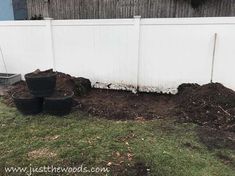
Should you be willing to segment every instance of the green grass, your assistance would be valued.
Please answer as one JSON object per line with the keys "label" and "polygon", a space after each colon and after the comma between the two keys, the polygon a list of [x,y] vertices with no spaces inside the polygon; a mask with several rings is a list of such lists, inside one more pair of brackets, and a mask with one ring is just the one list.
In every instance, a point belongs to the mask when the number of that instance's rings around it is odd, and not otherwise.
{"label": "green grass", "polygon": [[[10,108],[0,103],[0,175],[5,175],[5,166],[24,167],[28,166],[35,167],[49,165],[67,167],[79,166],[82,164],[87,167],[107,167],[111,170],[107,175],[135,175],[137,171],[134,166],[138,163],[142,163],[149,168],[149,175],[164,176],[231,176],[235,175],[235,168],[230,164],[226,164],[217,157],[218,152],[229,154],[234,160],[235,152],[227,149],[208,150],[199,140],[195,129],[197,125],[191,124],[181,124],[175,123],[171,120],[156,120],[143,122],[133,121],[113,121],[89,116],[81,112],[75,112],[68,116],[64,117],[55,117],[46,115],[30,116],[24,116],[17,112],[14,108]],[[91,174],[85,173],[76,175],[106,175],[103,173]],[[190,143],[193,147],[188,147],[183,144]],[[45,175],[54,175],[49,173]],[[8,175],[15,175],[13,173]]]}

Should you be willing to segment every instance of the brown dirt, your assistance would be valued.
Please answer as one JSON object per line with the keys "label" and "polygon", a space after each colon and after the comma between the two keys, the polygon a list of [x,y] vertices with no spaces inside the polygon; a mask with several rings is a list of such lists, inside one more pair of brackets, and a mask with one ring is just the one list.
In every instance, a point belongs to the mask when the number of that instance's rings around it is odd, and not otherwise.
{"label": "brown dirt", "polygon": [[57,156],[57,154],[53,151],[46,148],[40,148],[42,149],[35,150],[28,153],[28,157],[31,161],[33,159],[44,158],[53,158]]}
{"label": "brown dirt", "polygon": [[14,96],[14,97],[22,99],[33,99],[34,97],[28,92],[30,91],[19,91],[21,92],[17,92]]}
{"label": "brown dirt", "polygon": [[[57,80],[56,89],[61,90],[78,92],[75,97],[77,108],[83,111],[96,115],[110,119],[125,120],[144,120],[169,117],[172,118],[176,117],[181,120],[179,121],[196,123],[202,126],[208,126],[216,129],[220,129],[235,132],[235,92],[218,83],[208,84],[201,86],[197,84],[183,84],[179,86],[177,95],[173,95],[152,93],[144,93],[134,94],[130,92],[113,90],[93,89],[90,90],[90,81],[83,78],[75,78],[61,72],[57,72]],[[6,104],[13,105],[11,95],[15,92],[19,92],[27,90],[26,82],[21,82],[11,86],[4,100]],[[81,96],[82,91],[86,94]],[[79,87],[83,87],[81,91]],[[84,91],[85,89],[91,91]]]}
{"label": "brown dirt", "polygon": [[227,149],[235,151],[235,133],[232,132],[219,130],[208,127],[198,127],[196,130],[197,133],[200,141],[201,142],[210,150],[221,149]]}
{"label": "brown dirt", "polygon": [[140,93],[136,95],[130,92],[110,90],[92,89],[89,94],[78,98],[77,99],[79,105],[79,109],[89,113],[110,119],[126,120],[135,119],[148,119],[170,117],[177,117],[181,120],[179,121],[196,123],[202,126],[208,126],[214,128],[235,132],[235,92],[218,83],[214,83],[201,86],[194,84],[183,84],[179,87],[179,91],[177,95],[173,95],[150,93]]}
{"label": "brown dirt", "polygon": [[135,162],[131,167],[130,165],[116,164],[110,166],[111,170],[111,174],[117,176],[125,176],[129,175],[136,176],[146,176],[150,175],[150,171],[151,172],[149,167],[142,161],[139,161]]}
{"label": "brown dirt", "polygon": [[6,105],[10,106],[14,106],[13,99],[12,100],[12,95],[16,92],[23,92],[28,91],[26,84],[24,81],[20,81],[22,82],[19,82],[9,87],[9,89],[3,97],[4,98],[3,101]]}
{"label": "brown dirt", "polygon": [[235,161],[232,156],[230,156],[226,155],[221,152],[218,152],[216,155],[224,164],[232,166],[234,169],[235,167]]}
{"label": "brown dirt", "polygon": [[162,118],[173,114],[173,111],[175,107],[175,104],[173,100],[171,95],[165,95],[153,93],[141,93],[137,95],[130,92],[124,91],[111,90],[97,89],[92,89],[87,95],[80,97],[76,99],[80,105],[78,109],[85,111],[89,113],[110,119],[124,120],[139,119],[139,118],[144,119]]}
{"label": "brown dirt", "polygon": [[53,136],[47,136],[44,138],[43,139],[43,140],[48,141],[54,141],[60,138],[60,135],[55,135]]}
{"label": "brown dirt", "polygon": [[194,145],[189,142],[187,142],[183,144],[183,147],[185,147],[192,150],[198,150],[201,148],[199,147]]}
{"label": "brown dirt", "polygon": [[199,124],[199,125],[208,126],[219,129],[227,130],[235,132],[235,109],[234,111],[235,105],[235,92],[225,87],[221,84],[217,83],[207,84],[199,87],[191,86],[185,90],[179,93],[176,97],[178,104],[178,114],[183,121],[192,122]]}
{"label": "brown dirt", "polygon": [[57,72],[56,88],[56,89],[60,90],[73,91],[75,90],[75,82],[73,77],[67,74],[59,72]]}
{"label": "brown dirt", "polygon": [[196,131],[200,142],[204,144],[208,149],[215,152],[217,157],[225,164],[227,164],[235,168],[235,163],[234,156],[225,153],[218,150],[219,149],[231,150],[231,151],[235,152],[235,133],[233,132],[226,131],[214,129],[209,127],[201,126],[202,127],[197,127]]}

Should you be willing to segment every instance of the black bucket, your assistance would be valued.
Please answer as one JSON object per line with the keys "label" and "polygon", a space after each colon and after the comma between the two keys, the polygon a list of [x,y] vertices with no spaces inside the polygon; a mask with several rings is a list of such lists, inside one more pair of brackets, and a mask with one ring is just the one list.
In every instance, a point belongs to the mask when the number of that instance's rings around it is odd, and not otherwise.
{"label": "black bucket", "polygon": [[46,74],[48,75],[35,75],[32,73],[26,74],[25,77],[27,85],[30,91],[30,93],[36,97],[46,97],[52,95],[55,89],[56,83],[56,73],[54,72],[50,73]]}
{"label": "black bucket", "polygon": [[[62,116],[66,115],[70,113],[73,105],[73,100],[74,92],[70,91],[64,91],[58,90],[60,91],[56,91],[51,97],[46,97],[44,101],[44,111],[49,114],[58,116]],[[58,94],[59,92],[59,96]]]}
{"label": "black bucket", "polygon": [[33,115],[38,114],[42,112],[43,102],[43,98],[36,98],[32,96],[28,93],[28,95],[27,96],[23,95],[22,96],[22,92],[17,92],[12,95],[12,97],[17,108],[22,114],[27,115]]}

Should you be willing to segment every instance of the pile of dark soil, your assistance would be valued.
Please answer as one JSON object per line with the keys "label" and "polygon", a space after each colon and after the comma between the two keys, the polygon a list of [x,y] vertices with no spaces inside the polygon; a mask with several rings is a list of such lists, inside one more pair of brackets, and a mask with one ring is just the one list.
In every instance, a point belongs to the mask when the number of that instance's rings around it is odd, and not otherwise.
{"label": "pile of dark soil", "polygon": [[179,114],[181,119],[199,124],[199,125],[208,126],[219,129],[227,130],[235,132],[235,92],[225,87],[221,84],[217,83],[211,83],[213,84],[208,84],[200,86],[194,84],[182,85],[179,88],[179,92],[176,97],[179,109]]}
{"label": "pile of dark soil", "polygon": [[35,98],[27,91],[20,91],[22,92],[18,92],[12,96],[16,97],[14,98],[24,99],[28,99]]}
{"label": "pile of dark soil", "polygon": [[17,83],[9,87],[9,88],[5,95],[3,95],[3,101],[6,105],[10,106],[14,106],[14,101],[13,103],[12,95],[16,92],[28,92],[28,89],[26,85],[26,82],[22,81],[21,81]]}
{"label": "pile of dark soil", "polygon": [[83,77],[77,77],[79,78],[74,78],[75,88],[74,92],[75,92],[76,95],[80,96],[88,93],[91,89],[91,83],[89,79],[81,78]]}
{"label": "pile of dark soil", "polygon": [[63,73],[61,72],[57,72],[56,88],[57,90],[61,90],[74,91],[76,86],[75,83],[74,78],[68,74]]}
{"label": "pile of dark soil", "polygon": [[79,77],[73,77],[68,74],[63,73],[61,72],[57,72],[56,89],[59,90],[73,91],[77,96],[81,96],[88,93],[89,92],[91,88],[91,84],[90,80],[85,78]]}

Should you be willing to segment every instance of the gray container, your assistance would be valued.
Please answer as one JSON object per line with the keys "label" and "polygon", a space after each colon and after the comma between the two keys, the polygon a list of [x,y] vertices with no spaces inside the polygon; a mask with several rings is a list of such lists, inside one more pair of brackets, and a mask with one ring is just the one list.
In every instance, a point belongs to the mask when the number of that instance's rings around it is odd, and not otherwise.
{"label": "gray container", "polygon": [[11,85],[20,81],[21,81],[21,74],[10,74],[12,73],[8,74],[4,73],[0,73],[0,85]]}

